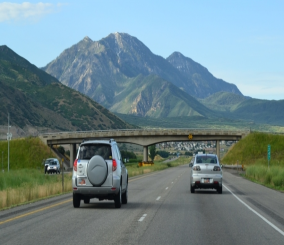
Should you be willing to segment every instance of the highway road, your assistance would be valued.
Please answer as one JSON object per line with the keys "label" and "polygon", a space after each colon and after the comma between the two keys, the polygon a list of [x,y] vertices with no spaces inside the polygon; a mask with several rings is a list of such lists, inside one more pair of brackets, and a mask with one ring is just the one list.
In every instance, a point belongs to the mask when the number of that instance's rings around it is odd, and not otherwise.
{"label": "highway road", "polygon": [[73,209],[71,193],[61,196],[14,208],[0,212],[0,244],[22,245],[27,244],[66,244],[70,245],[75,244],[172,244],[243,244],[272,245],[284,244],[284,194],[251,182],[237,175],[224,170],[223,194],[218,194],[213,190],[197,190],[194,194],[190,194],[189,179],[190,168],[186,165],[132,178],[129,182],[129,203],[116,210],[112,201],[100,201],[93,199],[89,205],[82,202],[80,209]]}

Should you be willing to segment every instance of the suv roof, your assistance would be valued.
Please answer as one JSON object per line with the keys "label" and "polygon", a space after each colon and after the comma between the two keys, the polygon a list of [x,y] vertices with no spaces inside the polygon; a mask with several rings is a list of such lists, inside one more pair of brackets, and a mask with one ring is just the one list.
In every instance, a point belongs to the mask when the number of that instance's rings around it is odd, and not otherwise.
{"label": "suv roof", "polygon": [[97,139],[95,140],[87,140],[82,142],[81,144],[94,143],[103,143],[108,144],[115,143],[117,142],[113,139],[108,139],[110,140],[104,139]]}

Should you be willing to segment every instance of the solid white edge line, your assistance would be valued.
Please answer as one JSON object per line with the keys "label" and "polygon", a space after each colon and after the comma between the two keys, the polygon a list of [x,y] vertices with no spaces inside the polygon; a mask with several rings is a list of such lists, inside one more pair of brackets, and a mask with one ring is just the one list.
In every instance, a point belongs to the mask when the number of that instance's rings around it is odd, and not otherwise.
{"label": "solid white edge line", "polygon": [[223,184],[223,185],[235,198],[250,210],[258,216],[269,225],[277,231],[283,236],[284,236],[284,232],[283,231],[273,224],[260,214],[248,205],[238,197],[227,187]]}
{"label": "solid white edge line", "polygon": [[167,190],[168,188],[169,187],[164,188]]}
{"label": "solid white edge line", "polygon": [[156,201],[160,200],[161,196],[159,196],[156,200],[158,200]]}

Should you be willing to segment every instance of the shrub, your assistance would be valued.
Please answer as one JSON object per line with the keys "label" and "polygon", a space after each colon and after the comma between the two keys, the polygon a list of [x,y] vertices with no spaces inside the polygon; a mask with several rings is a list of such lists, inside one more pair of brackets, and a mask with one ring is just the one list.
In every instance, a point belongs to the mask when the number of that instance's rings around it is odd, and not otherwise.
{"label": "shrub", "polygon": [[278,175],[273,177],[272,178],[272,183],[275,185],[273,186],[280,187],[283,185],[283,177]]}

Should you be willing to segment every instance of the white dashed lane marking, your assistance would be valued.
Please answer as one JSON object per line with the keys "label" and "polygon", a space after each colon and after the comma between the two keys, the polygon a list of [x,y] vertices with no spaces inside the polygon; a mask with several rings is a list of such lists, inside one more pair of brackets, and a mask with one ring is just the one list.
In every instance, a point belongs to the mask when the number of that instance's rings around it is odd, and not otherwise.
{"label": "white dashed lane marking", "polygon": [[144,220],[147,215],[148,214],[143,214],[143,216],[137,221],[142,222]]}
{"label": "white dashed lane marking", "polygon": [[159,196],[156,200],[158,200],[156,201],[160,200],[161,196]]}

